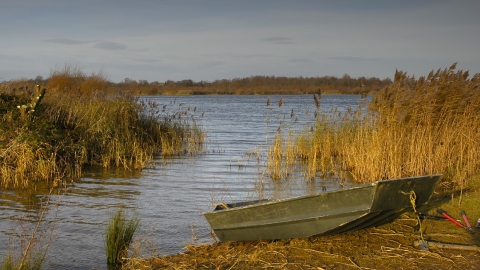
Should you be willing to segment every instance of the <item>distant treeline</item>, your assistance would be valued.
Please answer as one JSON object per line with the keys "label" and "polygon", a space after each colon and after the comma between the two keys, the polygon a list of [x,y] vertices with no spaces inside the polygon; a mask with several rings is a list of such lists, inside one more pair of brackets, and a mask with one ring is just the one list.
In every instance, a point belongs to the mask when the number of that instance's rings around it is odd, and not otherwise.
{"label": "distant treeline", "polygon": [[286,77],[264,76],[253,76],[245,78],[240,78],[216,80],[212,82],[204,81],[197,82],[190,80],[173,81],[169,80],[163,83],[155,81],[150,83],[145,80],[141,80],[137,81],[126,78],[123,82],[115,84],[119,91],[134,91],[135,94],[154,95],[168,95],[177,94],[192,95],[215,94],[296,94],[329,93],[351,94],[372,93],[376,92],[393,82],[388,78],[382,80],[374,77],[368,78],[363,77],[353,78],[348,75],[344,75],[343,77],[339,78],[331,76],[317,77]]}
{"label": "distant treeline", "polygon": [[[65,70],[56,71],[50,78],[44,80],[40,75],[34,80],[28,80],[40,84],[47,85],[50,89],[55,88],[59,91],[99,92],[106,91],[110,92],[113,91],[121,93],[131,93],[137,95],[197,95],[220,94],[311,94],[325,93],[326,94],[357,94],[374,93],[379,91],[393,82],[389,78],[383,79],[372,77],[368,78],[364,77],[353,78],[346,74],[340,78],[332,76],[316,77],[286,77],[264,76],[252,76],[244,78],[240,78],[216,80],[212,82],[206,81],[202,81],[196,82],[190,79],[186,80],[176,81],[169,80],[165,82],[149,82],[146,80],[133,80],[126,77],[123,82],[116,83],[108,81],[103,73],[93,74],[88,76],[75,68],[66,67]],[[67,77],[62,73],[68,73]],[[22,83],[17,81],[17,85]]]}

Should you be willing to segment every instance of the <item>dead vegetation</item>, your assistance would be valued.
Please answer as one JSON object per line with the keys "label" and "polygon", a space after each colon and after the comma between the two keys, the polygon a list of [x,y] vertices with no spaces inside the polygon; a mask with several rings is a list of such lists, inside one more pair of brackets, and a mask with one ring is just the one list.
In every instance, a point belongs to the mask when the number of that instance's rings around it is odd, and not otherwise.
{"label": "dead vegetation", "polygon": [[[210,244],[187,245],[185,252],[177,255],[158,257],[151,257],[147,259],[135,258],[130,259],[123,265],[123,269],[477,269],[480,262],[480,228],[474,228],[475,234],[471,234],[447,220],[423,219],[419,224],[414,214],[406,214],[392,223],[373,228],[331,236],[312,237],[304,239],[293,239],[269,241],[225,242]],[[464,210],[470,219],[470,223],[474,226],[479,213],[480,205],[480,192],[477,187],[480,182],[476,181],[476,186],[470,187],[477,190],[464,193],[460,202],[459,197],[451,198],[444,194],[436,194],[429,204],[420,209],[418,212],[438,216],[436,209],[441,208],[448,212],[452,217],[461,220],[460,211]],[[431,247],[426,250],[421,250],[414,242],[423,239],[428,241],[477,247],[477,251],[443,249]]]}
{"label": "dead vegetation", "polygon": [[[204,245],[190,245],[186,247],[187,251],[180,255],[152,258],[147,260],[137,259],[132,259],[124,265],[124,269],[476,269],[480,260],[480,252],[433,249],[423,250],[413,246],[414,241],[419,239],[419,235],[414,229],[416,223],[414,218],[410,216],[405,216],[393,223],[374,228],[333,236],[273,241],[227,242]],[[480,241],[479,237],[472,238],[467,232],[462,231],[446,221],[435,221],[427,220],[422,223],[422,227],[432,229],[432,233],[426,233],[425,237],[445,240],[478,245]],[[436,232],[438,226],[444,226],[446,230],[442,229],[437,233],[433,233],[434,228]]]}

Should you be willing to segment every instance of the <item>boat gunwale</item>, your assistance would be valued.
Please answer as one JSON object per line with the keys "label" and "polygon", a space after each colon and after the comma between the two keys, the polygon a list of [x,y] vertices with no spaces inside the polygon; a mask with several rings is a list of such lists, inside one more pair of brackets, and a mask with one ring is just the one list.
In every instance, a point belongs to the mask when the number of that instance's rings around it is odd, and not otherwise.
{"label": "boat gunwale", "polygon": [[[241,210],[247,208],[254,208],[267,205],[293,201],[298,200],[316,197],[320,195],[327,194],[333,194],[338,192],[342,192],[359,189],[368,188],[372,188],[376,187],[376,186],[379,181],[374,182],[365,185],[357,186],[346,189],[341,189],[328,192],[322,192],[324,193],[319,192],[314,194],[297,196],[281,199],[270,199],[254,201],[242,201],[231,203],[225,203],[226,205],[230,204],[251,203],[243,206],[227,208],[214,210],[203,212],[203,214],[208,214],[219,213],[229,211]],[[217,203],[215,207],[219,205]]]}
{"label": "boat gunwale", "polygon": [[201,214],[206,215],[211,215],[234,211],[240,211],[244,209],[251,208],[255,208],[268,205],[294,201],[298,200],[311,198],[326,194],[334,194],[340,192],[351,191],[359,189],[370,188],[376,188],[380,182],[393,182],[401,180],[404,181],[408,181],[408,179],[424,178],[429,177],[441,177],[443,174],[432,174],[434,175],[415,176],[411,177],[397,178],[392,179],[380,180],[364,184],[357,185],[346,189],[339,189],[327,192],[318,192],[314,194],[296,196],[288,198],[280,199],[271,199],[252,201],[241,201],[232,203],[230,204],[235,204],[248,203],[243,206],[235,207],[220,209],[214,209],[220,204],[217,204],[213,210],[204,212]]}

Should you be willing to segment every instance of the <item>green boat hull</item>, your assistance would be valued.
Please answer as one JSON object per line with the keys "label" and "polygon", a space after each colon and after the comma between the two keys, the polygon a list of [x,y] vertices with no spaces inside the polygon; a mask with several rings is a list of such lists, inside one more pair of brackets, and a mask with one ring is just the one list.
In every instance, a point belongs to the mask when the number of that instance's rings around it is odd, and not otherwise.
{"label": "green boat hull", "polygon": [[439,180],[442,175],[432,175],[379,181],[360,186],[329,192],[280,200],[266,200],[217,205],[213,211],[203,213],[218,238],[222,241],[239,241],[296,238],[307,237],[317,235],[329,235],[371,227],[391,222],[406,211],[412,210],[410,194],[414,192],[416,196],[415,205],[418,207],[428,202]]}

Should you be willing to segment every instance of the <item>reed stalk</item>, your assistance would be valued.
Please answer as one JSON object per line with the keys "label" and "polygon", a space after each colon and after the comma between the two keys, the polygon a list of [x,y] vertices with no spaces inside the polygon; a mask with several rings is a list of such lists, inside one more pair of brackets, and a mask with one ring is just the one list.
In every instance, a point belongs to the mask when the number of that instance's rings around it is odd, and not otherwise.
{"label": "reed stalk", "polygon": [[55,217],[58,210],[60,199],[55,202],[52,206],[50,200],[51,198],[52,190],[49,191],[51,192],[47,195],[46,202],[40,207],[38,215],[33,223],[21,217],[17,222],[10,235],[8,243],[5,243],[5,247],[8,248],[8,252],[5,258],[0,263],[0,269],[6,270],[15,269],[27,270],[34,269],[41,269],[46,257],[49,247],[53,240],[56,224],[56,219],[47,225],[45,225],[45,220],[53,205],[55,212]]}
{"label": "reed stalk", "polygon": [[283,151],[282,149],[284,144],[283,142],[283,138],[281,134],[282,133],[277,133],[273,141],[273,145],[272,147],[268,149],[268,172],[270,176],[273,180],[277,180],[282,179],[284,175],[283,170],[283,168],[285,168],[283,160],[284,160],[283,155]]}
{"label": "reed stalk", "polygon": [[[278,113],[276,119],[278,125],[276,134],[272,142],[272,146],[267,148],[267,172],[270,178],[275,181],[287,178],[291,173],[297,163],[297,151],[294,142],[295,135],[293,131],[289,130],[287,135],[285,138],[281,130],[288,129],[288,127],[280,117],[281,112],[281,108],[283,104],[283,99],[281,96],[278,103]],[[266,126],[267,146],[269,145],[268,136],[268,125],[270,121],[270,117],[269,113],[270,97],[267,100],[267,117]],[[291,113],[291,121],[296,120],[293,109]]]}

